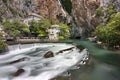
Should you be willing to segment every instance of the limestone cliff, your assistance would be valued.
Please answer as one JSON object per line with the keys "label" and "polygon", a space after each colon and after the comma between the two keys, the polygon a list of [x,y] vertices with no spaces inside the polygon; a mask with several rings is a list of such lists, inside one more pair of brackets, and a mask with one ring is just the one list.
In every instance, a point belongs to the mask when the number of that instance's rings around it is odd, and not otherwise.
{"label": "limestone cliff", "polygon": [[[103,16],[101,16],[96,16],[96,10],[100,7],[104,8],[103,9],[102,13],[104,13],[104,15],[107,15],[106,10],[106,9],[111,3],[114,7],[114,8],[117,12],[120,11],[120,0],[0,0],[0,22],[1,22],[5,19],[14,19],[25,18],[30,13],[35,13],[40,15],[44,17],[45,18],[51,19],[55,19],[57,21],[61,22],[66,23],[71,26],[72,30],[71,32],[73,37],[85,36],[86,35],[90,34],[101,21]],[[106,18],[106,22],[107,20],[109,18]],[[108,17],[106,16],[104,16],[104,17]]]}
{"label": "limestone cliff", "polygon": [[[101,22],[105,22],[106,23],[109,19],[110,15],[115,12],[119,12],[120,10],[120,0],[71,0],[72,5],[71,12],[72,19],[74,20],[75,26],[71,28],[73,29],[72,32],[74,37],[81,36],[86,36],[90,35]],[[99,14],[102,13],[100,14],[104,14],[101,16],[97,16],[97,10]],[[98,11],[99,8],[102,8],[103,10],[102,9],[100,13],[100,10]]]}
{"label": "limestone cliff", "polygon": [[99,7],[100,3],[100,1],[98,0],[72,0],[72,15],[76,23],[77,29],[75,30],[79,30],[76,32],[78,33],[74,35],[79,36],[80,34],[80,36],[89,34],[89,33],[95,29],[95,26],[97,26],[98,22],[97,18],[95,16],[95,12],[98,7]]}
{"label": "limestone cliff", "polygon": [[63,9],[61,5],[61,3],[56,0],[38,0],[37,4],[39,9],[40,15],[41,15],[45,18],[52,19],[52,18],[56,19],[57,15],[61,15],[60,14],[64,16],[66,16],[66,13]]}
{"label": "limestone cliff", "polygon": [[0,0],[0,20],[1,22],[6,19],[17,19],[26,17],[28,14],[36,11],[36,6],[34,0]]}

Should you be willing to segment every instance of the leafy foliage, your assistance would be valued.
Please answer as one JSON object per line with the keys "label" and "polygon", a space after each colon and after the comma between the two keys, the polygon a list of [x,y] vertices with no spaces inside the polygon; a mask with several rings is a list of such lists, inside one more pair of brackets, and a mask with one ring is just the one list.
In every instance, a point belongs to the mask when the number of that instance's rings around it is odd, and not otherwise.
{"label": "leafy foliage", "polygon": [[[50,25],[54,25],[55,23],[53,19],[53,21],[46,19],[44,19],[38,22],[34,21],[34,20],[29,23],[30,27],[29,25],[30,31],[32,33],[36,33],[36,36],[48,36],[47,29],[48,29],[52,26]],[[60,29],[60,35],[59,39],[63,39],[71,37],[70,36],[70,27],[68,25],[61,23],[59,23]]]}
{"label": "leafy foliage", "polygon": [[[15,20],[11,22],[9,21],[7,21],[3,22],[3,30],[8,34],[13,37],[24,36],[25,36],[26,33],[32,33],[32,35],[34,35],[36,37],[40,36],[41,37],[47,37],[48,35],[47,31],[51,26],[52,25],[56,24],[55,23],[55,21],[53,20],[44,19],[40,21],[36,21],[32,20],[29,24],[29,27],[23,23],[19,21]],[[60,39],[65,39],[70,37],[70,27],[68,25],[61,23],[59,23],[60,29]]]}
{"label": "leafy foliage", "polygon": [[0,52],[4,50],[5,50],[5,49],[7,46],[8,45],[0,40]]}
{"label": "leafy foliage", "polygon": [[71,36],[70,31],[70,27],[68,25],[61,23],[59,23],[60,29],[60,37],[58,38],[63,39],[65,39],[70,37]]}
{"label": "leafy foliage", "polygon": [[102,7],[98,7],[96,10],[95,15],[96,13],[96,17],[100,17],[107,18],[109,19],[112,14],[116,13],[116,10],[114,4],[109,4],[106,8]]}
{"label": "leafy foliage", "polygon": [[96,12],[96,16],[98,16],[98,17],[102,15],[102,13],[103,7],[99,7],[98,9],[97,7],[95,14]]}
{"label": "leafy foliage", "polygon": [[39,33],[35,36],[47,36],[47,34],[46,30],[50,27],[51,27],[51,24],[49,20],[45,19],[42,20],[38,22],[37,22],[33,20],[28,24],[30,25],[29,28],[31,33]]}
{"label": "leafy foliage", "polygon": [[59,40],[64,40],[65,38],[63,36],[59,36]]}
{"label": "leafy foliage", "polygon": [[2,14],[3,12],[1,8],[0,9],[0,22],[2,22]]}
{"label": "leafy foliage", "polygon": [[8,34],[13,37],[22,36],[26,35],[25,34],[25,33],[29,33],[29,27],[25,24],[19,21],[15,20],[11,22],[9,21],[7,21],[3,22],[3,30]]}
{"label": "leafy foliage", "polygon": [[4,34],[0,33],[0,39],[4,36],[2,35]]}
{"label": "leafy foliage", "polygon": [[120,12],[117,13],[112,15],[109,21],[106,25],[101,25],[97,27],[95,33],[101,41],[105,43],[109,46],[115,46],[120,45]]}
{"label": "leafy foliage", "polygon": [[114,8],[113,4],[111,4],[109,5],[107,10],[109,15],[111,15],[116,12],[115,8]]}

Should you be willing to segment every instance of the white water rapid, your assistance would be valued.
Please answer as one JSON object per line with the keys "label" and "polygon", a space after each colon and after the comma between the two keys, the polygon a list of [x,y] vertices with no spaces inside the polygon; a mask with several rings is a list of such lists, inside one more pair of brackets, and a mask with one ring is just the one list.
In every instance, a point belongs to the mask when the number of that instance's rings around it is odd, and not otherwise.
{"label": "white water rapid", "polygon": [[[42,43],[40,44],[33,44],[30,46],[25,48],[24,49],[22,45],[18,45],[20,46],[14,50],[9,51],[9,52],[4,55],[0,55],[0,80],[49,80],[64,73],[65,72],[70,69],[74,69],[76,67],[75,65],[79,63],[82,64],[86,64],[82,61],[85,60],[86,60],[88,56],[88,53],[86,49],[85,48],[82,52],[73,45],[72,44],[56,43]],[[54,57],[48,58],[44,58],[45,53],[49,51],[52,51],[54,53]],[[75,47],[72,50],[65,51],[62,53],[56,54],[61,50],[67,49],[72,47]],[[19,76],[15,76],[16,72],[21,69],[23,70]],[[14,48],[13,45],[12,48]]]}

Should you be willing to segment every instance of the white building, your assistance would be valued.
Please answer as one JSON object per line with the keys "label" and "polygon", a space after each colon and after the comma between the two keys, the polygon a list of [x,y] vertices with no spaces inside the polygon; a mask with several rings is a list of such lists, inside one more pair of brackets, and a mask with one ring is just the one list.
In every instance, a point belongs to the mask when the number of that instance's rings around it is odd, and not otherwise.
{"label": "white building", "polygon": [[50,42],[51,41],[55,41],[59,40],[59,31],[60,33],[59,25],[52,25],[50,29],[48,29],[48,34]]}

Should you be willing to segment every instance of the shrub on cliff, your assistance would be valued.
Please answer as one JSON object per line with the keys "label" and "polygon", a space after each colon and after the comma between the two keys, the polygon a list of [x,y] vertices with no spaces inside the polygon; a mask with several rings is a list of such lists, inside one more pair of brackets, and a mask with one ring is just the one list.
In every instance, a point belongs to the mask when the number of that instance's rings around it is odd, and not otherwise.
{"label": "shrub on cliff", "polygon": [[0,52],[4,51],[6,49],[7,45],[7,44],[0,40]]}
{"label": "shrub on cliff", "polygon": [[6,49],[7,45],[7,44],[2,41],[1,40],[3,36],[1,32],[0,34],[0,52],[4,51]]}
{"label": "shrub on cliff", "polygon": [[98,18],[99,16],[103,15],[103,10],[102,12],[103,8],[104,7],[101,7],[97,8],[95,13]]}
{"label": "shrub on cliff", "polygon": [[2,35],[4,34],[0,33],[0,39],[4,36]]}
{"label": "shrub on cliff", "polygon": [[96,28],[95,34],[98,36],[99,40],[100,40],[104,43],[110,47],[117,46],[119,45],[120,47],[120,12],[117,13],[112,15],[110,19],[106,25],[101,25]]}

